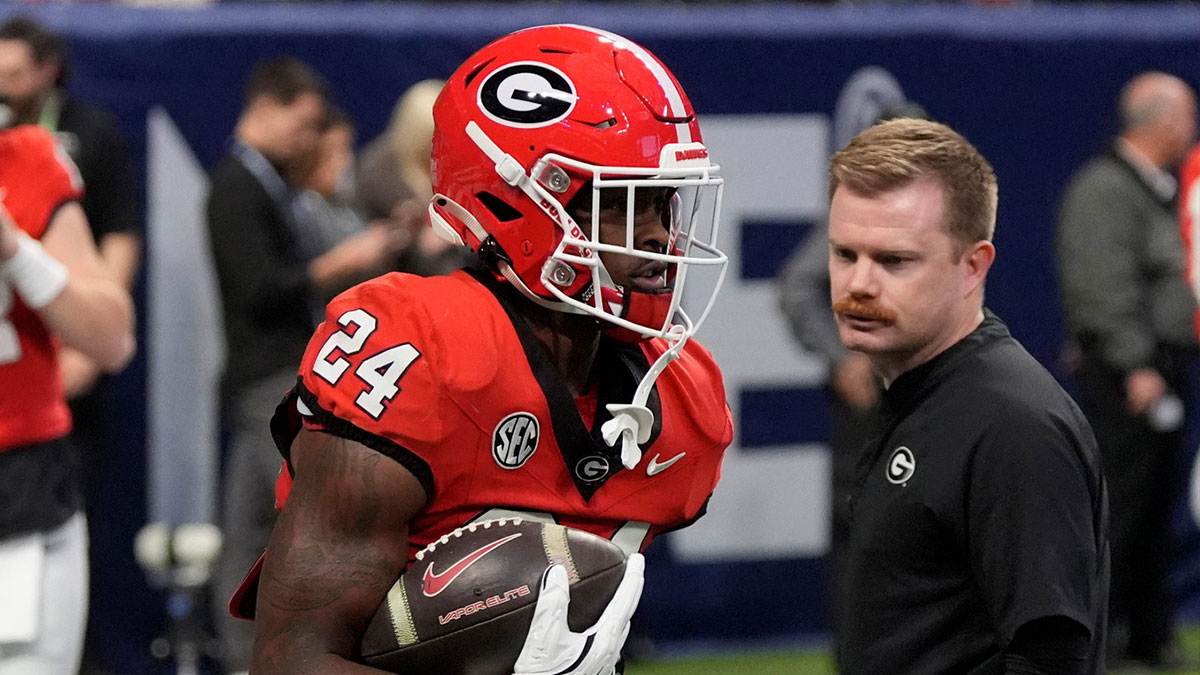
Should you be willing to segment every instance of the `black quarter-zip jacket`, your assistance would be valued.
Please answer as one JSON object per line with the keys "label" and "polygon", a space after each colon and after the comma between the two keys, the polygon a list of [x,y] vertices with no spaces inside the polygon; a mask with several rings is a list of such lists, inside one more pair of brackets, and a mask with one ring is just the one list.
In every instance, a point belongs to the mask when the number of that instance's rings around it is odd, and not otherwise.
{"label": "black quarter-zip jacket", "polygon": [[1011,336],[1003,321],[985,309],[985,319],[975,331],[929,361],[901,375],[883,394],[871,438],[862,451],[851,501],[852,519],[838,660],[843,675],[990,674],[1004,672],[1004,652],[1021,626],[1045,617],[1066,617],[1085,627],[1090,633],[1088,673],[1103,672],[1109,581],[1107,500],[1095,438],[1081,411],[1048,372]]}

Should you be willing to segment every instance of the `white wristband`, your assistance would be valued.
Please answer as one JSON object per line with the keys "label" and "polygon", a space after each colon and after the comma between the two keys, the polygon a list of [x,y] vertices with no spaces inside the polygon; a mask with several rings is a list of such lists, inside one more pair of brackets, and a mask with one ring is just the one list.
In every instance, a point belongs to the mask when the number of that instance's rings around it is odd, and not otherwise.
{"label": "white wristband", "polygon": [[8,281],[15,289],[26,305],[33,309],[41,309],[57,297],[65,287],[69,277],[67,268],[47,252],[40,243],[25,234],[19,237],[17,252],[1,267]]}

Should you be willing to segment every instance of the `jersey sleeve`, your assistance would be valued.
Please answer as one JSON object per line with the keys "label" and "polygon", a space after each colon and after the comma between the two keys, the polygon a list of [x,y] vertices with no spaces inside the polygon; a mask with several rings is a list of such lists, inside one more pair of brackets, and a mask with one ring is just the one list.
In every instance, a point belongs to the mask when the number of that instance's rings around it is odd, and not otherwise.
{"label": "jersey sleeve", "polygon": [[1088,441],[1066,424],[1055,424],[1029,412],[996,413],[988,433],[982,438],[971,460],[967,498],[967,536],[971,565],[995,625],[1005,645],[1011,642],[1018,629],[1033,620],[1056,616],[1067,617],[1090,630],[1095,606],[1105,595],[1097,592],[1105,553],[1094,506],[1098,500],[1080,447]]}
{"label": "jersey sleeve", "polygon": [[15,221],[31,236],[38,239],[42,237],[55,213],[65,203],[82,199],[83,185],[76,167],[52,134],[37,126],[23,126],[12,130],[17,135],[13,139],[14,155],[24,166],[15,174],[24,177],[29,181],[23,188],[5,196],[5,205],[13,215]]}
{"label": "jersey sleeve", "polygon": [[[442,350],[440,339],[419,295],[409,291],[405,275],[388,275],[358,286],[333,299],[306,350],[292,398],[302,425],[362,443],[398,461],[416,475],[431,498],[435,481],[430,465],[446,436],[446,398],[438,364]],[[277,415],[291,416],[287,400]],[[290,440],[277,434],[277,443],[290,445]],[[278,423],[296,428],[295,419]]]}
{"label": "jersey sleeve", "polygon": [[710,352],[695,341],[690,341],[685,345],[683,357],[663,372],[671,372],[671,368],[678,368],[671,376],[679,379],[681,410],[663,412],[682,422],[692,426],[701,451],[688,499],[689,509],[695,514],[684,522],[669,529],[676,530],[692,525],[706,513],[708,503],[720,479],[724,453],[733,440],[732,414],[727,402],[722,375]]}

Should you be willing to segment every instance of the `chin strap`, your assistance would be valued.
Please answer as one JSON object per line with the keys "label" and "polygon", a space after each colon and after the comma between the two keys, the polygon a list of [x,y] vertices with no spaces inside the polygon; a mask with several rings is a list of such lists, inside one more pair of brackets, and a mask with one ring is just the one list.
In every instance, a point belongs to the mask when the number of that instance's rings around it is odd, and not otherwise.
{"label": "chin strap", "polygon": [[655,381],[670,363],[679,357],[687,339],[686,329],[680,325],[673,325],[670,330],[667,339],[672,344],[654,363],[637,387],[632,402],[628,404],[609,404],[605,406],[614,417],[602,425],[601,432],[605,442],[613,448],[620,442],[622,464],[627,469],[633,469],[640,463],[642,452],[640,446],[649,440],[654,421],[654,415],[645,405]]}

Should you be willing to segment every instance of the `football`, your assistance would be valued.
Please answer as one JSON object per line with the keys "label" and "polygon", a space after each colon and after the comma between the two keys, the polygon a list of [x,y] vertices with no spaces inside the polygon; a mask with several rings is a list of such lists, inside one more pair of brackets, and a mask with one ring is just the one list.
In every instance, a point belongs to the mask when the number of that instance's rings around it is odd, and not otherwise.
{"label": "football", "polygon": [[369,623],[360,645],[364,663],[392,673],[454,675],[511,675],[530,624],[544,571],[553,563],[565,566],[571,585],[568,624],[573,631],[585,630],[597,621],[623,578],[626,556],[612,542],[586,532],[549,523],[513,518],[484,521],[457,529],[417,553],[415,561],[396,582]]}

